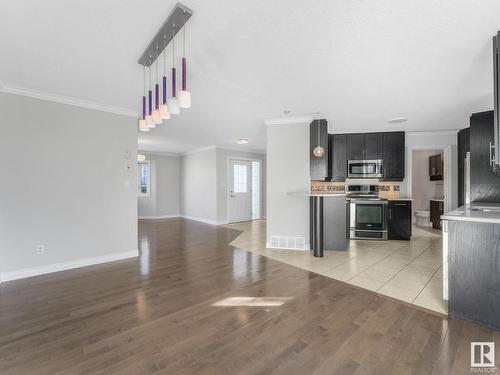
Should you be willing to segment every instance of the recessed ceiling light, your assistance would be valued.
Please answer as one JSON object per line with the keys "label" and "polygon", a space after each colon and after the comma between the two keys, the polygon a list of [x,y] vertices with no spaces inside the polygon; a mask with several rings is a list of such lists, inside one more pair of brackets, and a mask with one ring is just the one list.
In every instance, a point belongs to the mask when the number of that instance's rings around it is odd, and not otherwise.
{"label": "recessed ceiling light", "polygon": [[408,119],[403,117],[399,117],[395,118],[388,120],[388,124],[389,123],[393,124],[400,123],[408,121]]}
{"label": "recessed ceiling light", "polygon": [[250,141],[248,139],[244,138],[240,138],[235,142],[238,144],[246,144]]}

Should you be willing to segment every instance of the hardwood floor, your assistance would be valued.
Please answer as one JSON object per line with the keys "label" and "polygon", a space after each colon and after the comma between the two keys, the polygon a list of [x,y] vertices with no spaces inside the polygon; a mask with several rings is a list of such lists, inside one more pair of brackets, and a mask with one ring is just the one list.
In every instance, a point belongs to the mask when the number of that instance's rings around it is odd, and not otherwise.
{"label": "hardwood floor", "polygon": [[[140,222],[139,245],[142,253],[139,259],[121,261],[5,283],[0,286],[0,374],[232,374],[448,374],[470,374],[470,341],[498,341],[499,332],[457,319],[446,320],[368,291],[258,255],[231,247],[229,243],[239,234],[237,230],[181,219]],[[224,307],[212,305],[230,297],[292,297],[280,306],[243,306]]]}

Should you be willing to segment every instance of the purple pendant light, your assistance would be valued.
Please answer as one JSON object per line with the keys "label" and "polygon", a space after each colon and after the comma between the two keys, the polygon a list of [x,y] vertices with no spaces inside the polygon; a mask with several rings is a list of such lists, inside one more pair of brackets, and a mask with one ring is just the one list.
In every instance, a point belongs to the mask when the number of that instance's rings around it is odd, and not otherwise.
{"label": "purple pendant light", "polygon": [[151,87],[152,89],[151,71],[151,67],[149,67],[149,81],[148,100],[148,113],[149,113],[146,117],[146,123],[149,128],[154,128],[157,126],[156,125],[152,117],[152,102],[153,100]]}
{"label": "purple pendant light", "polygon": [[171,97],[167,100],[169,112],[172,114],[178,114],[180,113],[180,109],[176,95],[176,80],[175,57],[175,23],[172,28],[172,41],[173,49],[172,56],[173,60],[172,69],[172,88]]}
{"label": "purple pendant light", "polygon": [[167,99],[167,89],[166,68],[166,48],[165,41],[166,37],[164,34],[164,39],[163,60],[163,75],[162,79],[163,99],[162,104],[159,109],[160,115],[162,119],[167,120],[171,118],[169,110],[168,112]]}
{"label": "purple pendant light", "polygon": [[183,46],[182,69],[182,90],[178,94],[178,100],[180,108],[191,108],[191,93],[187,90],[186,79],[187,73],[186,68],[185,45],[186,23],[186,15],[184,11],[184,15],[183,38]]}
{"label": "purple pendant light", "polygon": [[154,123],[158,125],[162,123],[162,120],[160,116],[159,107],[159,92],[158,75],[158,68],[157,59],[155,62],[156,73],[154,82],[156,82],[154,88],[155,86],[155,95],[154,100],[155,98],[155,104],[154,109],[152,113],[152,118],[154,122]]}
{"label": "purple pendant light", "polygon": [[144,75],[143,80],[143,85],[142,108],[142,116],[139,122],[139,130],[144,132],[148,132],[150,130],[149,129],[146,124],[146,68],[143,64]]}

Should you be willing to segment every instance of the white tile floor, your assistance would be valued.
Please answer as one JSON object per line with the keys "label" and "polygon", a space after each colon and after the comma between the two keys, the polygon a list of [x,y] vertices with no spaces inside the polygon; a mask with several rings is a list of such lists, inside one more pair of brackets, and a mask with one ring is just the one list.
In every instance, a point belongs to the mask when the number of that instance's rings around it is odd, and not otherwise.
{"label": "white tile floor", "polygon": [[354,285],[444,314],[448,313],[447,302],[442,299],[442,240],[440,231],[414,227],[411,241],[374,241],[352,240],[347,252],[338,252],[328,251],[323,258],[316,258],[308,251],[268,249],[265,247],[266,229],[266,223],[263,219],[255,221],[228,225],[243,232],[230,244],[236,247],[271,258],[296,267],[349,283]]}

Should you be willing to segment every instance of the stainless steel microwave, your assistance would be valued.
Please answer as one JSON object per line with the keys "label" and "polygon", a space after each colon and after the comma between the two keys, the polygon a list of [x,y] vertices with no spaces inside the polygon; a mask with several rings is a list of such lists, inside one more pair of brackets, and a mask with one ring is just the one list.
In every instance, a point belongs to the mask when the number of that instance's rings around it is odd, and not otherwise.
{"label": "stainless steel microwave", "polygon": [[382,165],[382,160],[348,160],[348,178],[383,178]]}

